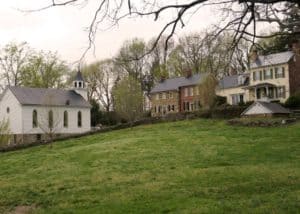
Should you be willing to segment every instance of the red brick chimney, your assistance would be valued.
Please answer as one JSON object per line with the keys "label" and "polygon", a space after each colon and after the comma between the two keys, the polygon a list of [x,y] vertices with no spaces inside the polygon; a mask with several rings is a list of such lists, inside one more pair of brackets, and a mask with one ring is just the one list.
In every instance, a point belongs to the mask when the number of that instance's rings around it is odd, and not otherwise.
{"label": "red brick chimney", "polygon": [[300,46],[299,41],[294,41],[291,46],[291,48],[294,53],[299,55],[300,53]]}
{"label": "red brick chimney", "polygon": [[190,78],[192,75],[192,70],[189,68],[185,70],[185,76],[186,78]]}
{"label": "red brick chimney", "polygon": [[161,75],[160,82],[164,82],[166,80],[166,76],[165,75]]}

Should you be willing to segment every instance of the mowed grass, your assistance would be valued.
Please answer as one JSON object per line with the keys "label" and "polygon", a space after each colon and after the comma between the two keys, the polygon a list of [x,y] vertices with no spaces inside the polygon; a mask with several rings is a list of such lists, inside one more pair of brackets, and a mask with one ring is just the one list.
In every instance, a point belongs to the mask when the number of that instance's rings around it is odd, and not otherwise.
{"label": "mowed grass", "polygon": [[33,213],[194,213],[300,213],[300,123],[285,127],[261,128],[234,127],[226,125],[224,120],[196,120],[143,126],[60,142],[54,143],[52,147],[46,146],[41,146],[18,151],[0,154],[0,213],[6,213],[20,206],[34,206]]}

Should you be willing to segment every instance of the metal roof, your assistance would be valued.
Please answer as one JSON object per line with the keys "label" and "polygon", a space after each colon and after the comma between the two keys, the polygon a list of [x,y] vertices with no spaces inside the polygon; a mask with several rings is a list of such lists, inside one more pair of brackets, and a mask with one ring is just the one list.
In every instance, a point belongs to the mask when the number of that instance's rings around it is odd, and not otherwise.
{"label": "metal roof", "polygon": [[291,111],[285,108],[279,104],[278,103],[266,102],[260,101],[256,101],[245,110],[244,111],[241,115],[247,115],[247,113],[250,109],[254,108],[258,105],[261,105],[268,111],[264,112],[260,112],[260,114],[290,114],[291,112]]}
{"label": "metal roof", "polygon": [[285,51],[287,52],[283,52],[274,54],[267,55],[265,56],[258,56],[258,59],[250,64],[250,68],[255,68],[267,66],[272,65],[287,63],[294,55],[294,52],[290,51]]}
{"label": "metal roof", "polygon": [[[228,76],[224,76],[219,82],[219,88],[222,89],[233,88],[241,86],[245,86],[249,85],[249,75],[248,73],[246,74],[240,74]],[[239,82],[239,77],[243,77],[244,78],[241,85]]]}
{"label": "metal roof", "polygon": [[155,85],[155,86],[151,91],[150,93],[163,92],[163,91],[178,90],[179,88],[179,87],[195,85],[199,84],[208,74],[206,73],[203,73],[199,74],[195,74],[190,77],[179,77],[167,79]]}
{"label": "metal roof", "polygon": [[20,103],[20,104],[25,105],[35,105],[48,106],[46,105],[53,106],[60,106],[79,107],[90,108],[91,106],[81,95],[77,93],[73,90],[53,89],[38,88],[34,88],[15,86],[9,86],[8,89],[10,89]]}

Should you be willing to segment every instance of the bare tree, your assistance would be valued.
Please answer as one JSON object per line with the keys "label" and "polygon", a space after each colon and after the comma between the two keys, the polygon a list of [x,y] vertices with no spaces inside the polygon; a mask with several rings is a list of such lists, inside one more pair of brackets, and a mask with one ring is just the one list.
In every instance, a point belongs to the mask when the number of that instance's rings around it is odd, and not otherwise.
{"label": "bare tree", "polygon": [[[293,7],[300,7],[299,0],[188,0],[190,1],[182,0],[159,1],[153,0],[138,1],[132,0],[119,0],[113,1],[105,0],[101,0],[95,8],[93,17],[88,28],[88,39],[89,43],[85,53],[93,46],[96,35],[99,28],[116,26],[122,20],[129,17],[142,17],[146,16],[153,17],[155,21],[160,20],[167,15],[169,17],[159,33],[152,47],[147,51],[152,51],[158,43],[162,36],[166,35],[165,46],[167,49],[169,41],[176,31],[178,27],[184,27],[191,14],[197,13],[201,7],[214,6],[219,8],[223,13],[222,19],[217,27],[216,36],[222,32],[227,31],[234,32],[232,47],[235,47],[241,40],[245,40],[255,42],[255,38],[275,36],[279,34],[300,34],[300,30],[294,29],[293,32],[282,30],[284,31],[269,35],[257,34],[257,23],[275,23],[283,29],[287,27],[281,18],[289,10]],[[49,0],[49,4],[47,4],[43,7],[29,10],[26,11],[39,11],[55,7],[69,6],[73,6],[91,3],[91,0],[65,0],[59,1],[53,0]]]}
{"label": "bare tree", "polygon": [[100,102],[100,103],[104,108],[106,111],[110,111],[112,108],[113,103],[112,98],[111,91],[114,84],[120,74],[118,73],[114,63],[112,59],[106,59],[108,60],[103,60],[89,65],[85,67],[84,66],[83,72],[85,79],[88,84],[89,96],[89,100],[94,99]]}
{"label": "bare tree", "polygon": [[50,142],[50,143],[54,140],[56,133],[57,135],[60,131],[62,126],[62,113],[59,108],[55,107],[55,103],[54,101],[55,97],[55,93],[54,93],[50,91],[45,94],[43,104],[43,108],[39,109],[39,113],[36,112],[36,119],[34,114],[33,116],[35,121],[34,122],[43,132],[46,136],[46,137]]}

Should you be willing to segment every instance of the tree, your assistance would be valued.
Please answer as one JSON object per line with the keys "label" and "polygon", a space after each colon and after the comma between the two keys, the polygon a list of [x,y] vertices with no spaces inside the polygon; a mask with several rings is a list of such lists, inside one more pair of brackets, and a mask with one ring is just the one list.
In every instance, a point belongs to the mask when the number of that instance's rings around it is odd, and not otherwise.
{"label": "tree", "polygon": [[43,99],[43,107],[39,112],[39,117],[36,117],[37,119],[36,123],[46,136],[50,143],[54,140],[56,134],[60,132],[61,124],[62,126],[63,116],[60,114],[63,112],[60,112],[60,108],[55,107],[54,102],[55,93],[52,91],[48,91],[45,95]]}
{"label": "tree", "polygon": [[291,44],[296,41],[300,41],[300,34],[293,34],[293,32],[299,32],[300,30],[300,8],[295,5],[287,3],[286,4],[287,9],[284,16],[284,17],[280,23],[279,21],[280,26],[279,31],[274,31],[274,33],[272,34],[283,32],[287,32],[287,34],[281,35],[275,36],[277,37],[265,38],[259,39],[257,43],[257,49],[264,55],[276,53],[286,51],[289,49]]}
{"label": "tree", "polygon": [[16,86],[21,85],[21,72],[23,71],[24,67],[26,64],[28,59],[32,53],[32,50],[31,50],[26,42],[23,42],[18,44],[16,43],[10,43],[0,50],[0,65],[1,77],[4,81],[4,84],[7,85],[12,86]]}
{"label": "tree", "polygon": [[210,109],[214,106],[216,96],[215,89],[218,83],[217,79],[212,74],[208,74],[204,79],[199,85],[199,92],[200,102],[203,108]]}
{"label": "tree", "polygon": [[131,124],[142,116],[143,110],[143,93],[142,93],[140,84],[137,80],[130,76],[128,76],[123,79],[116,85],[115,86],[113,90],[114,104],[115,111],[123,118],[130,122]]}
{"label": "tree", "polygon": [[68,72],[68,68],[65,62],[59,59],[56,53],[49,52],[45,52],[41,51],[42,52],[36,53],[28,58],[28,63],[24,66],[23,70],[20,74],[20,79],[23,86],[33,87],[48,88],[63,88],[65,86],[63,76]]}
{"label": "tree", "polygon": [[146,52],[146,43],[142,40],[137,38],[133,38],[135,39],[125,41],[121,48],[120,49],[115,59],[115,63],[124,73],[129,75],[141,82],[145,74],[145,70],[146,64],[147,59],[144,56]]}
{"label": "tree", "polygon": [[[175,33],[178,27],[184,27],[186,22],[188,22],[191,14],[197,13],[200,7],[215,6],[223,13],[217,28],[216,35],[226,31],[234,32],[232,47],[235,47],[241,40],[245,40],[255,42],[255,38],[271,37],[270,36],[257,33],[257,27],[258,23],[266,23],[268,24],[275,23],[285,28],[289,27],[280,19],[291,6],[299,7],[299,0],[224,0],[220,1],[216,0],[201,0],[179,1],[175,0],[165,1],[147,0],[137,3],[132,0],[125,1],[123,0],[117,0],[112,2],[108,0],[101,0],[93,11],[94,15],[89,25],[88,39],[89,43],[86,51],[91,48],[96,37],[97,31],[101,25],[107,24],[111,27],[117,25],[120,21],[129,17],[153,17],[155,21],[162,19],[162,17],[169,17],[159,33],[152,47],[149,51],[151,52],[158,43],[162,36],[166,35],[165,46],[167,49],[169,41]],[[54,0],[49,0],[49,4],[37,9],[29,10],[30,11],[41,11],[53,7],[57,7],[73,5],[87,4],[91,1],[71,0],[58,1]],[[294,32],[285,31],[271,35],[274,36],[281,34],[290,34],[299,35],[300,31]]]}
{"label": "tree", "polygon": [[99,101],[101,105],[107,112],[111,110],[112,108],[112,104],[113,104],[111,92],[113,85],[120,75],[112,59],[105,59],[107,60],[102,60],[84,67],[83,70],[83,74],[87,83],[88,87],[89,100],[95,99],[95,100]]}
{"label": "tree", "polygon": [[1,120],[0,123],[0,148],[1,146],[5,146],[10,142],[11,136],[11,135],[9,127],[9,121],[7,120]]}

